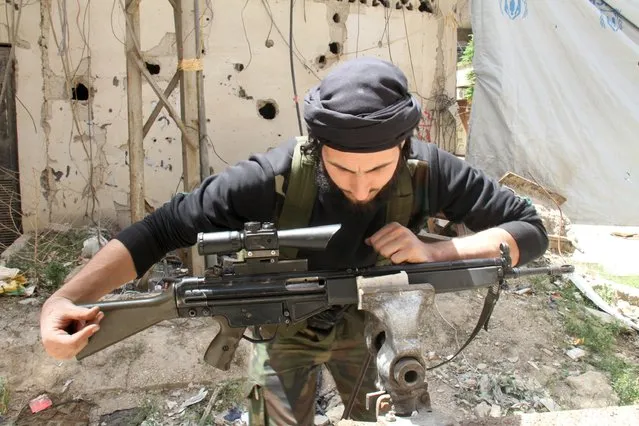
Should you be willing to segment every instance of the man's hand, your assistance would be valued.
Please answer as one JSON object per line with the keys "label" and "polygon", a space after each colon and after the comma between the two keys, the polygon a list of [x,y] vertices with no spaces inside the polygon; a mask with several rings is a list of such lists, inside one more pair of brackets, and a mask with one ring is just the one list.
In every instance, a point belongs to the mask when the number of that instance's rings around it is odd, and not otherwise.
{"label": "man's hand", "polygon": [[517,267],[520,257],[519,248],[514,238],[506,230],[499,228],[492,228],[467,236],[453,238],[447,241],[441,241],[430,243],[422,242],[413,232],[399,224],[394,222],[386,225],[365,241],[374,248],[376,252],[389,259],[395,264],[404,262],[408,263],[437,262],[482,258],[492,258],[500,256],[500,244],[504,242],[509,245],[512,265]]}
{"label": "man's hand", "polygon": [[435,261],[435,253],[431,246],[421,241],[412,231],[396,222],[393,222],[386,225],[365,241],[366,243],[374,248],[376,252],[389,259],[395,264],[404,263],[418,263]]}
{"label": "man's hand", "polygon": [[[99,330],[99,323],[104,316],[97,306],[90,309],[77,306],[65,297],[57,296],[52,296],[43,307],[40,320],[41,336],[46,352],[54,358],[62,360],[71,359],[87,345],[89,337]],[[66,332],[71,326],[73,334]]]}

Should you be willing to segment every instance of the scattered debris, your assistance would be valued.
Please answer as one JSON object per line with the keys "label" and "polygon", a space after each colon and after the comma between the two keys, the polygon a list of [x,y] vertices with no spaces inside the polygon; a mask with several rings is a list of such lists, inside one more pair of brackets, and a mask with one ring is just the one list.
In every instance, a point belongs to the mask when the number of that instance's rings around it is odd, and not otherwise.
{"label": "scattered debris", "polygon": [[517,373],[500,373],[496,375],[484,373],[475,374],[471,372],[466,372],[457,377],[458,382],[463,385],[460,392],[456,395],[461,403],[470,407],[474,407],[475,414],[479,417],[510,414],[515,411],[527,412],[544,409],[539,399],[549,396],[539,383],[533,379],[520,377]]}
{"label": "scattered debris", "polygon": [[563,195],[547,190],[535,182],[525,178],[512,172],[506,172],[499,180],[500,183],[512,189],[520,195],[530,197],[536,200],[548,200],[549,198],[555,203],[560,206],[568,200]]}
{"label": "scattered debris", "polygon": [[501,417],[501,407],[498,405],[492,405],[490,409],[489,416],[492,417]]}
{"label": "scattered debris", "polygon": [[549,250],[561,253],[572,253],[577,247],[576,242],[566,236],[571,224],[570,220],[565,216],[561,210],[561,206],[568,200],[562,195],[545,188],[537,182],[533,181],[511,172],[508,172],[500,178],[499,182],[512,190],[520,196],[526,198],[535,208],[549,234]]}
{"label": "scattered debris", "polygon": [[90,237],[83,242],[83,248],[81,253],[82,257],[87,258],[93,258],[102,247],[108,243],[107,239],[100,235],[98,240],[98,235]]}
{"label": "scattered debris", "polygon": [[610,233],[613,236],[618,237],[626,239],[639,240],[639,233],[633,232],[629,232],[615,231]]}
{"label": "scattered debris", "polygon": [[70,379],[66,381],[63,386],[61,392],[62,393],[66,392],[66,391],[70,385],[74,380],[75,379]]}
{"label": "scattered debris", "polygon": [[546,348],[542,348],[542,351],[549,356],[553,356],[554,355],[553,352]]}
{"label": "scattered debris", "polygon": [[325,426],[330,424],[330,420],[327,416],[323,415],[316,415],[314,419],[314,425],[317,426]]}
{"label": "scattered debris", "polygon": [[24,234],[19,237],[8,247],[0,254],[0,265],[5,266],[6,262],[13,256],[24,249],[29,242],[31,238],[31,234]]}
{"label": "scattered debris", "polygon": [[477,405],[474,409],[475,414],[480,418],[488,417],[490,414],[491,410],[491,406],[485,402],[481,402],[481,403]]}
{"label": "scattered debris", "polygon": [[95,408],[95,404],[80,398],[62,399],[61,395],[53,394],[44,394],[24,406],[13,423],[17,426],[26,425],[85,425],[89,424],[90,411]]}
{"label": "scattered debris", "polygon": [[567,356],[576,361],[586,355],[586,351],[580,348],[573,348],[565,352]]}
{"label": "scattered debris", "polygon": [[112,413],[106,414],[101,416],[99,421],[99,425],[139,425],[146,417],[145,411],[143,407],[134,407],[134,408],[119,410]]}
{"label": "scattered debris", "polygon": [[52,406],[52,402],[50,398],[45,394],[43,394],[33,399],[28,403],[32,413],[36,413],[44,410]]}
{"label": "scattered debris", "polygon": [[27,281],[26,277],[20,273],[19,268],[8,268],[4,266],[0,266],[0,295],[16,296],[22,296],[26,295],[29,296],[33,293],[35,286],[33,288],[25,289],[25,285]]}
{"label": "scattered debris", "polygon": [[207,396],[208,392],[205,388],[201,388],[198,393],[181,404],[177,411],[170,413],[169,416],[171,416],[183,413],[186,409],[186,408],[190,406],[198,403],[202,401]]}
{"label": "scattered debris", "polygon": [[561,407],[551,398],[541,398],[540,401],[548,410],[549,411],[560,411]]}
{"label": "scattered debris", "polygon": [[241,418],[243,411],[237,407],[231,407],[233,408],[229,409],[227,413],[223,416],[224,420],[229,421],[227,422],[232,422]]}
{"label": "scattered debris", "polygon": [[635,330],[639,331],[639,323],[624,315],[618,308],[614,308],[595,291],[595,287],[600,287],[606,284],[610,286],[619,293],[625,293],[627,299],[639,300],[639,289],[621,285],[607,280],[598,279],[598,285],[593,285],[592,280],[584,276],[573,273],[569,280],[592,302],[603,311]]}

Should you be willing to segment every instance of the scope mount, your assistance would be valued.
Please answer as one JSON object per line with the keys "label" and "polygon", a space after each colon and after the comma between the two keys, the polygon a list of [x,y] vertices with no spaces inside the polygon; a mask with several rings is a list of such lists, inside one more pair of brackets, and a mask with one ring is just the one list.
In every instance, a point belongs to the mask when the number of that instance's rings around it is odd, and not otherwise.
{"label": "scope mount", "polygon": [[[302,259],[280,260],[280,248],[278,236],[274,223],[270,222],[259,222],[253,221],[244,223],[244,231],[242,235],[243,249],[238,252],[238,259],[223,258],[223,267],[224,273],[232,273],[239,275],[308,271],[308,264],[306,259]],[[227,270],[232,267],[232,271]]]}

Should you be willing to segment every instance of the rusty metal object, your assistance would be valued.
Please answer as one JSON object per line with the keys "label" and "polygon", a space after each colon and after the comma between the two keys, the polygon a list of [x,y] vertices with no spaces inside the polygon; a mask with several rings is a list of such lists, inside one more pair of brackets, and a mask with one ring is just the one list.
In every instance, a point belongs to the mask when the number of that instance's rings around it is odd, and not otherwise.
{"label": "rusty metal object", "polygon": [[378,387],[382,391],[373,393],[367,396],[367,407],[369,398],[378,397],[375,411],[379,414],[381,401],[387,401],[383,394],[388,394],[392,403],[392,413],[398,416],[409,416],[415,411],[420,412],[431,411],[430,400],[426,378],[426,360],[427,348],[423,347],[427,331],[427,321],[426,314],[433,305],[435,296],[434,286],[427,284],[409,284],[407,273],[401,272],[392,276],[364,278],[358,278],[358,309],[366,311],[365,336],[369,351],[375,357],[378,371]]}

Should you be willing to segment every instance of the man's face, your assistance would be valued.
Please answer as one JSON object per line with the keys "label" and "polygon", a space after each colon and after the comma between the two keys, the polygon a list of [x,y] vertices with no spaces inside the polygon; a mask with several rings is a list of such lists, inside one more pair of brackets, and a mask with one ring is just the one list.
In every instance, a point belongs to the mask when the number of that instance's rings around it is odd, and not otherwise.
{"label": "man's face", "polygon": [[339,188],[347,199],[355,205],[364,205],[370,202],[382,191],[395,175],[401,153],[401,149],[397,147],[382,151],[370,153],[353,153],[339,151],[323,145],[322,154],[324,167],[333,184]]}

